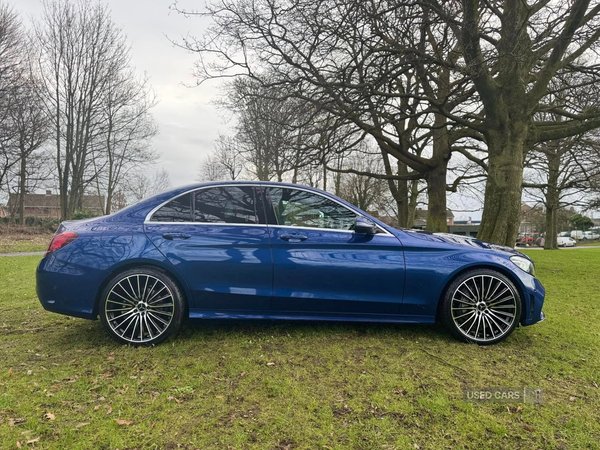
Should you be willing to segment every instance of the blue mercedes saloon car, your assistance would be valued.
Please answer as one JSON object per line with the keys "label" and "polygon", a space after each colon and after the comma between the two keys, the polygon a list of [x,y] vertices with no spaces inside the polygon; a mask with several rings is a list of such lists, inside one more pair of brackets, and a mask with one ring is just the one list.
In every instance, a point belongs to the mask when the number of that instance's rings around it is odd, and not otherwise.
{"label": "blue mercedes saloon car", "polygon": [[88,319],[100,319],[109,334],[122,344],[145,345],[160,343],[178,330],[184,319],[281,319],[415,323],[432,323],[438,318],[456,338],[479,344],[495,344],[510,335],[518,325],[531,325],[543,320],[544,288],[535,277],[533,261],[513,249],[454,235],[395,229],[329,193],[317,189],[281,183],[261,182],[222,182],[191,185],[165,192],[108,216],[87,220],[62,222],[37,270],[37,294],[45,310]]}

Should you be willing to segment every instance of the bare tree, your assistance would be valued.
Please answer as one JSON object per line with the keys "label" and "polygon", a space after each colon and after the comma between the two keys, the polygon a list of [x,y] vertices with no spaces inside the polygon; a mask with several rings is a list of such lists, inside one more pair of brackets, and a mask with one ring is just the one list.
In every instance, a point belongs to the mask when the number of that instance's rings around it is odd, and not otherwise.
{"label": "bare tree", "polygon": [[17,133],[11,119],[11,115],[15,102],[16,94],[21,84],[21,80],[23,56],[23,34],[20,21],[12,8],[3,2],[0,2],[0,186],[5,185],[5,178],[12,167],[18,164],[19,160],[14,143],[17,137]]}
{"label": "bare tree", "polygon": [[236,180],[242,177],[245,170],[245,160],[240,149],[242,145],[235,137],[219,135],[214,145],[214,151],[203,159],[200,165],[198,180],[203,181]]}
{"label": "bare tree", "polygon": [[124,187],[125,195],[128,204],[133,204],[151,196],[166,190],[172,185],[167,171],[163,169],[152,174],[148,174],[144,172],[140,171],[129,174]]}
{"label": "bare tree", "polygon": [[126,176],[133,170],[141,166],[152,164],[159,158],[150,146],[150,140],[157,134],[158,130],[149,111],[156,105],[156,100],[151,94],[147,79],[138,79],[132,68],[123,68],[109,78],[102,95],[99,118],[100,122],[98,139],[100,143],[93,156],[95,179],[98,196],[102,192],[106,192],[106,207],[105,214],[111,214],[113,196]]}
{"label": "bare tree", "polygon": [[546,249],[558,249],[557,239],[560,210],[567,206],[577,206],[585,208],[590,206],[589,192],[593,190],[596,179],[600,177],[600,135],[596,132],[584,135],[567,138],[538,145],[529,155],[526,164],[524,187],[528,196],[545,207],[545,229],[546,233],[545,244]]}
{"label": "bare tree", "polygon": [[130,58],[124,35],[111,20],[108,7],[88,0],[73,2],[62,0],[50,0],[45,3],[41,22],[35,25],[35,44],[37,53],[34,69],[39,75],[43,84],[43,94],[41,98],[52,120],[55,149],[55,154],[62,218],[70,218],[76,210],[81,208],[84,190],[99,176],[94,170],[93,153],[100,140],[107,136],[103,127],[105,117],[103,105],[106,89],[110,90],[111,82],[122,69],[128,67]]}
{"label": "bare tree", "polygon": [[[364,211],[379,210],[387,191],[385,180],[375,178],[354,173],[345,173],[342,177],[339,195],[346,200]],[[375,152],[369,153],[367,148],[363,148],[364,151],[355,153],[346,157],[346,163],[358,171],[375,173],[379,173],[383,172],[382,163],[379,152]]]}
{"label": "bare tree", "polygon": [[[492,2],[477,0],[462,0],[460,7],[454,2],[442,2],[438,0],[422,0],[424,4],[453,30],[460,43],[458,49],[461,59],[452,66],[454,71],[470,76],[481,104],[457,117],[441,105],[437,105],[443,114],[482,135],[487,146],[489,157],[484,209],[479,238],[506,245],[513,245],[518,231],[523,177],[523,162],[528,151],[537,143],[577,135],[600,126],[600,110],[566,109],[552,102],[554,92],[550,82],[557,77],[572,72],[586,74],[579,79],[579,87],[592,86],[598,81],[598,70],[594,54],[597,50],[600,37],[600,6],[588,0],[561,2],[542,0],[532,2],[514,1]],[[431,54],[412,49],[416,56],[446,67],[448,63]],[[540,112],[553,112],[562,117],[562,121],[538,119]]]}
{"label": "bare tree", "polygon": [[[241,154],[246,161],[246,170],[250,177],[265,181],[274,179],[281,182],[286,174],[310,163],[309,159],[304,154],[309,150],[309,141],[306,137],[307,118],[310,114],[305,103],[290,97],[278,87],[269,84],[268,80],[272,79],[271,74],[261,76],[261,80],[237,79],[225,86],[225,96],[220,106],[233,113],[236,123],[235,143],[238,152],[230,152],[226,158],[231,159],[233,155]],[[221,163],[225,163],[223,151],[218,149]],[[231,163],[224,165],[229,166],[227,176],[231,178]]]}
{"label": "bare tree", "polygon": [[50,174],[47,170],[48,166],[41,158],[39,151],[43,144],[48,140],[50,133],[49,121],[45,110],[39,107],[38,87],[32,77],[20,85],[14,99],[14,103],[10,110],[10,122],[15,132],[14,147],[19,163],[15,166],[19,169],[16,174],[18,181],[17,189],[18,203],[18,214],[20,223],[24,223],[24,196],[40,182],[48,179]]}
{"label": "bare tree", "polygon": [[[309,104],[316,110],[335,116],[341,124],[351,123],[358,129],[374,138],[380,148],[385,175],[390,191],[397,202],[400,222],[406,225],[408,218],[408,180],[426,179],[429,195],[429,225],[431,229],[444,230],[446,226],[446,170],[454,142],[463,137],[464,133],[451,133],[454,122],[438,110],[440,104],[450,111],[470,97],[474,89],[463,89],[466,77],[451,76],[452,68],[459,56],[457,39],[449,25],[429,20],[429,6],[405,3],[396,8],[386,3],[332,0],[323,2],[299,1],[291,8],[284,2],[238,0],[208,4],[207,11],[194,14],[211,16],[214,26],[202,38],[186,38],[181,45],[200,54],[196,73],[200,82],[210,78],[243,75],[256,79],[264,67],[274,78],[265,82],[278,87],[288,97],[292,96]],[[405,47],[414,48],[446,61],[445,66],[424,63],[405,51]]]}

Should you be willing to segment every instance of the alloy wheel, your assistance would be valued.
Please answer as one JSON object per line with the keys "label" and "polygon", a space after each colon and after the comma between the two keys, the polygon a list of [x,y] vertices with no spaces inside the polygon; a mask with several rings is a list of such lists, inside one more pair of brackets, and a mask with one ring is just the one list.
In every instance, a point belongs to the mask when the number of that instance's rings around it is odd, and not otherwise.
{"label": "alloy wheel", "polygon": [[517,298],[512,288],[504,281],[497,277],[485,274],[472,276],[461,283],[453,294],[451,302],[451,316],[460,333],[470,340],[477,342],[485,342],[498,339],[508,333],[517,319]]}
{"label": "alloy wheel", "polygon": [[112,330],[121,338],[129,342],[138,344],[153,341],[164,333],[171,323],[175,312],[175,303],[172,291],[163,281],[151,275],[141,273],[124,277],[115,284],[107,295],[105,311],[106,321]]}

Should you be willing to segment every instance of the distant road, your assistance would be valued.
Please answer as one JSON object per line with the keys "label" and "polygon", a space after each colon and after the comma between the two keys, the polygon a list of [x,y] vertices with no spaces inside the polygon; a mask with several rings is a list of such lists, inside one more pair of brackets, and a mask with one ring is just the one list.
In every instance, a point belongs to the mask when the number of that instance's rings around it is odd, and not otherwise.
{"label": "distant road", "polygon": [[[565,250],[586,249],[595,249],[600,248],[600,245],[595,245],[591,246],[585,246],[565,247],[559,247],[560,250]],[[544,248],[542,247],[515,247],[515,249],[520,250],[544,250]]]}

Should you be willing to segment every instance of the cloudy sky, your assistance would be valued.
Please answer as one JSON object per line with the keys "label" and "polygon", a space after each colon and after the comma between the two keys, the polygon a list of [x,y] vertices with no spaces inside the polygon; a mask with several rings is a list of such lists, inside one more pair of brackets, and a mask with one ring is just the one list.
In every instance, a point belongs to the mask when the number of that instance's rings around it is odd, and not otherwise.
{"label": "cloudy sky", "polygon": [[[186,87],[183,83],[194,84],[194,79],[191,74],[195,56],[173,46],[166,37],[176,39],[186,34],[201,35],[206,22],[196,18],[187,19],[168,9],[174,0],[103,0],[111,7],[113,21],[121,27],[129,39],[132,49],[132,59],[138,71],[147,73],[160,102],[152,112],[161,131],[152,144],[162,157],[156,168],[164,168],[169,172],[173,186],[194,182],[200,160],[210,151],[219,131],[223,133],[227,131],[228,126],[211,103],[218,94],[218,81],[192,88]],[[24,22],[40,16],[43,8],[40,0],[12,0],[15,9],[21,13]]]}

